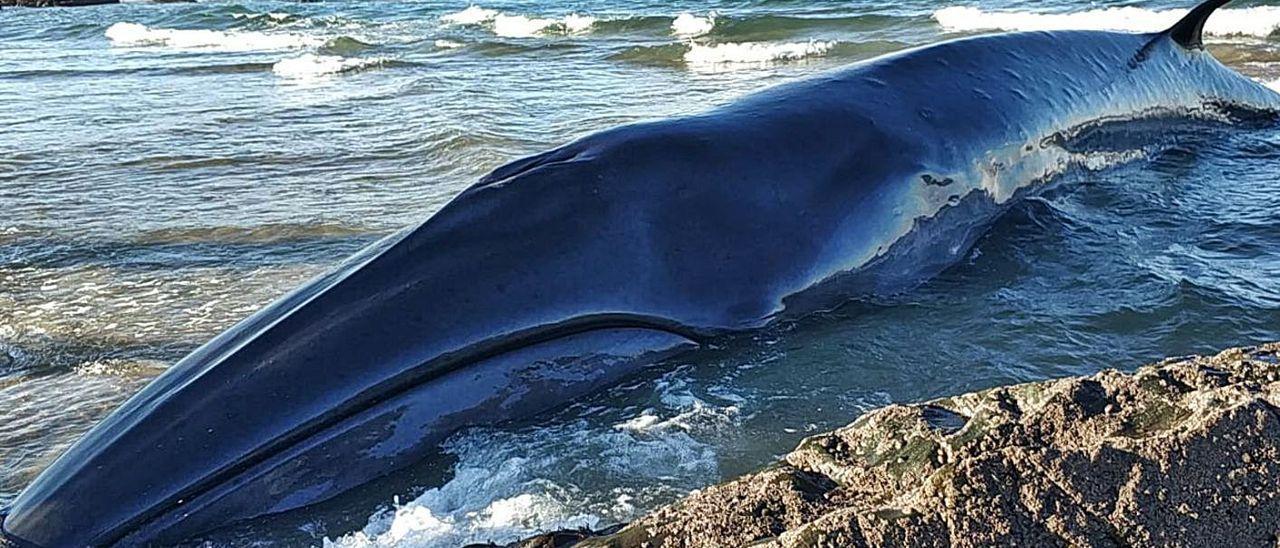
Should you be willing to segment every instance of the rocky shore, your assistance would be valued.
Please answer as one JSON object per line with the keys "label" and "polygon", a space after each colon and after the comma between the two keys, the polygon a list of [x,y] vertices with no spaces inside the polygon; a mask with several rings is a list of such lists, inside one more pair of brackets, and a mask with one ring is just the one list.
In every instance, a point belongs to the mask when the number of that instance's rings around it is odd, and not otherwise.
{"label": "rocky shore", "polygon": [[1231,349],[1214,356],[1171,359],[1127,373],[1109,370],[1094,375],[997,388],[911,405],[894,405],[868,413],[847,427],[806,439],[783,460],[759,472],[700,491],[612,532],[556,532],[519,543],[523,547],[715,547],[752,545],[776,547],[1062,545],[1099,546],[1277,546],[1280,519],[1280,342],[1260,347]]}

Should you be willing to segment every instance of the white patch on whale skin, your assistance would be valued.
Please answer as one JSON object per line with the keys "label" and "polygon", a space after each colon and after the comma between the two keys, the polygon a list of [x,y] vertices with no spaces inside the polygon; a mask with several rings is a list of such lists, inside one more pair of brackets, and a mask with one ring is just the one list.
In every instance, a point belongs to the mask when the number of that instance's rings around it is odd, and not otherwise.
{"label": "white patch on whale skin", "polygon": [[[1184,9],[1155,10],[1133,7],[1120,7],[1061,13],[1049,13],[1014,11],[989,11],[974,7],[957,7],[938,9],[932,16],[945,30],[961,32],[991,30],[1018,31],[1049,30],[1098,30],[1140,32],[1158,32],[1170,27],[1189,12]],[[1259,7],[1217,10],[1205,25],[1205,34],[1217,36],[1241,35],[1265,38],[1280,29],[1280,7],[1263,6]]]}

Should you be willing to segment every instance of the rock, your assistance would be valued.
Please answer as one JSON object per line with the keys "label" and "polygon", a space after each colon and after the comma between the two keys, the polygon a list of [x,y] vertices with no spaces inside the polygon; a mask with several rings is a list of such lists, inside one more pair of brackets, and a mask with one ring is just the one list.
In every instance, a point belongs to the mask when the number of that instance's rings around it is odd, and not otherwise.
{"label": "rock", "polygon": [[1054,545],[1109,546],[1276,546],[1280,519],[1280,342],[1256,348],[1227,350],[1216,356],[1169,360],[1126,374],[1111,369],[1091,376],[996,388],[915,405],[893,405],[868,413],[847,427],[806,439],[782,461],[763,471],[694,493],[611,534],[579,541],[575,547],[711,547],[747,545],[777,547]]}

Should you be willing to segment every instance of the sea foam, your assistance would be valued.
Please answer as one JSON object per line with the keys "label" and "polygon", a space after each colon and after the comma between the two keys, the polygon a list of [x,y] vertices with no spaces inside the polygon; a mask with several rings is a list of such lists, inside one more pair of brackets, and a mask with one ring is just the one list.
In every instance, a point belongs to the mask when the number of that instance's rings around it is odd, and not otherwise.
{"label": "sea foam", "polygon": [[265,13],[235,13],[231,14],[233,18],[238,19],[253,20],[266,19],[275,22],[283,22],[293,18],[292,14],[281,12],[269,12]]}
{"label": "sea foam", "polygon": [[454,25],[483,25],[489,27],[497,36],[524,38],[547,34],[576,34],[589,32],[596,22],[596,18],[587,15],[571,14],[559,18],[537,17],[506,13],[473,5],[461,11],[443,16],[440,21]]}
{"label": "sea foam", "polygon": [[673,21],[671,25],[671,30],[674,35],[687,38],[697,37],[711,32],[715,25],[716,15],[713,11],[705,17],[699,17],[687,12],[678,15]]}
{"label": "sea foam", "polygon": [[307,53],[300,56],[282,60],[274,64],[272,69],[275,74],[283,78],[298,79],[308,79],[355,71],[382,65],[388,61],[384,58],[348,58],[339,56],[319,55]]}
{"label": "sea foam", "polygon": [[533,37],[541,34],[554,32],[573,33],[580,33],[589,31],[596,21],[593,17],[571,14],[560,19],[529,17],[521,15],[498,14],[493,21],[493,31],[496,35],[506,37]]}
{"label": "sea foam", "polygon": [[[666,374],[654,384],[660,398],[656,406],[629,418],[619,416],[613,425],[581,420],[512,432],[496,429],[474,429],[452,437],[444,449],[458,458],[455,473],[445,484],[427,490],[415,499],[375,513],[362,530],[334,539],[324,539],[325,548],[373,548],[391,546],[410,548],[448,548],[475,543],[508,543],[544,531],[585,527],[594,528],[635,519],[645,511],[719,478],[718,458],[708,439],[738,431],[742,415],[737,404],[719,405],[696,397],[679,369]],[[605,478],[619,486],[606,492],[592,492],[586,487]]]}
{"label": "sea foam", "polygon": [[222,31],[202,29],[178,29],[154,28],[131,22],[119,22],[110,26],[104,34],[115,46],[160,46],[181,49],[210,49],[226,51],[242,51],[292,49],[316,46],[323,44],[322,38],[291,33],[268,33],[248,31]]}
{"label": "sea foam", "polygon": [[442,487],[429,490],[411,502],[374,515],[363,530],[334,540],[324,539],[325,548],[355,548],[393,546],[430,548],[459,546],[479,542],[509,542],[541,532],[541,527],[569,528],[596,527],[601,523],[598,517],[573,512],[552,493],[520,493],[490,501],[478,500],[477,493],[488,494],[506,484],[519,485],[527,480],[519,469],[529,463],[523,459],[511,459],[495,468],[459,468],[449,483]]}
{"label": "sea foam", "polygon": [[[418,548],[444,548],[482,542],[507,543],[548,530],[598,527],[637,518],[637,511],[718,478],[718,465],[714,451],[685,426],[664,426],[670,423],[658,417],[656,424],[641,428],[604,431],[578,424],[519,435],[490,430],[477,430],[452,440],[446,448],[460,460],[451,479],[442,486],[431,488],[405,504],[397,500],[391,509],[375,513],[362,530],[334,539],[324,539],[326,548],[368,548],[391,546]],[[599,481],[583,478],[579,468],[588,468],[622,483],[637,486],[584,497],[581,482]]]}
{"label": "sea foam", "polygon": [[[989,11],[973,7],[949,7],[934,11],[933,18],[947,31],[1007,30],[1014,31],[1087,29],[1138,32],[1154,32],[1167,29],[1188,13],[1185,9],[1155,10],[1133,7],[1120,7],[1061,13],[1020,12],[1016,11]],[[1219,9],[1206,23],[1205,32],[1210,35],[1227,36],[1237,35],[1267,37],[1280,28],[1280,6],[1231,9]]]}
{"label": "sea foam", "polygon": [[463,10],[443,16],[441,20],[446,23],[458,25],[473,25],[491,21],[500,13],[496,10],[486,9],[476,5],[472,5]]}
{"label": "sea foam", "polygon": [[837,44],[832,41],[823,41],[811,40],[807,42],[770,43],[729,43],[710,45],[690,43],[689,49],[684,55],[685,62],[693,67],[718,67],[740,65],[756,65],[767,64],[779,61],[794,60],[823,55]]}

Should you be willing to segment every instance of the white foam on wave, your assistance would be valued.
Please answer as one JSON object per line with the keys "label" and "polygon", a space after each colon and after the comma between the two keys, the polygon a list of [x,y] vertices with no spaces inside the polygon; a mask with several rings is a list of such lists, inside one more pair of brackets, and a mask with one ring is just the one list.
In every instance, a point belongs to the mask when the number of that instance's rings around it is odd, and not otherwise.
{"label": "white foam on wave", "polygon": [[[392,546],[415,548],[445,548],[485,542],[504,544],[545,531],[586,527],[593,528],[638,517],[637,497],[647,497],[652,494],[616,488],[602,494],[585,491],[590,486],[577,483],[579,474],[565,469],[589,469],[610,479],[629,478],[629,483],[646,485],[677,480],[692,488],[715,480],[719,472],[714,451],[683,429],[660,429],[600,431],[579,426],[576,430],[554,429],[530,436],[518,436],[492,431],[478,431],[465,434],[449,448],[459,459],[453,478],[440,487],[429,489],[414,500],[375,514],[362,530],[324,543],[326,547],[357,548]],[[686,490],[666,490],[667,499]]]}
{"label": "white foam on wave", "polygon": [[518,15],[499,14],[493,21],[493,31],[496,35],[506,37],[532,37],[542,34],[558,32],[567,33],[580,33],[589,31],[596,21],[594,17],[572,14],[560,19],[530,17]]}
{"label": "white foam on wave", "polygon": [[674,19],[671,25],[671,30],[674,35],[686,38],[691,38],[707,34],[714,28],[716,21],[716,13],[712,12],[705,17],[699,17],[687,12],[683,12]]}
{"label": "white foam on wave", "polygon": [[526,38],[546,34],[576,34],[589,32],[597,21],[594,17],[578,14],[570,14],[559,18],[537,17],[506,13],[473,5],[461,11],[443,16],[441,20],[447,24],[460,25],[484,25],[490,27],[496,36]]}
{"label": "white foam on wave", "polygon": [[348,58],[339,56],[321,55],[308,53],[299,56],[282,60],[274,64],[272,69],[275,74],[283,78],[298,79],[309,79],[333,75],[365,69],[381,65],[388,61],[384,58]]}
{"label": "white foam on wave", "polygon": [[530,480],[520,469],[530,464],[526,459],[513,458],[492,468],[467,467],[458,469],[450,482],[440,488],[430,489],[413,501],[402,505],[397,500],[394,508],[374,515],[363,530],[335,539],[324,539],[325,548],[357,548],[390,546],[424,548],[451,547],[482,542],[509,542],[538,533],[540,525],[562,528],[595,527],[601,523],[599,517],[573,512],[552,493],[516,493],[493,500],[481,500],[483,496],[502,491],[511,491],[506,485],[521,485]]}
{"label": "white foam on wave", "polygon": [[244,19],[253,20],[265,18],[277,22],[283,22],[293,17],[292,14],[280,12],[269,12],[265,13],[233,13],[232,17],[236,19]]}
{"label": "white foam on wave", "polygon": [[715,407],[698,400],[687,410],[670,417],[664,418],[651,409],[647,409],[637,416],[614,425],[614,429],[642,434],[657,434],[680,431],[691,432],[706,428],[713,428],[719,425],[729,425],[739,413],[738,406]]}
{"label": "white foam on wave", "polygon": [[463,43],[454,40],[444,39],[438,39],[434,41],[434,47],[441,49],[454,49],[464,47]]}
{"label": "white foam on wave", "polygon": [[222,31],[203,29],[178,29],[154,28],[131,22],[119,22],[110,26],[104,33],[114,46],[158,46],[182,49],[209,49],[225,51],[243,51],[293,49],[317,46],[323,43],[322,38],[290,33],[268,33],[248,31]]}
{"label": "white foam on wave", "polygon": [[569,14],[561,19],[561,23],[567,32],[576,33],[588,32],[595,24],[597,19],[593,17],[579,14]]}
{"label": "white foam on wave", "polygon": [[1280,93],[1280,79],[1278,79],[1268,82],[1263,82],[1267,87],[1279,93]]}
{"label": "white foam on wave", "polygon": [[685,62],[694,67],[732,67],[736,65],[763,65],[780,61],[795,60],[823,55],[837,44],[833,41],[823,41],[811,40],[807,42],[772,43],[729,43],[710,45],[690,43],[689,49],[684,55]]}
{"label": "white foam on wave", "polygon": [[473,25],[491,21],[500,13],[496,10],[486,9],[476,5],[472,5],[463,10],[443,16],[441,20],[446,23],[458,25]]}
{"label": "white foam on wave", "polygon": [[[440,487],[429,489],[414,500],[376,513],[361,531],[323,542],[326,548],[369,548],[391,546],[414,548],[445,548],[477,543],[504,544],[545,531],[586,527],[594,528],[631,520],[655,506],[719,479],[718,462],[714,448],[702,438],[736,431],[740,417],[737,405],[720,407],[693,396],[687,383],[675,370],[656,383],[661,404],[615,424],[592,424],[584,420],[519,432],[477,428],[458,435],[445,444],[445,450],[458,457],[454,477]],[[608,489],[592,488],[603,483],[612,486]]]}
{"label": "white foam on wave", "polygon": [[532,37],[555,24],[557,20],[544,18],[534,18],[518,15],[500,14],[493,19],[493,31],[496,35],[506,37]]}
{"label": "white foam on wave", "polygon": [[[952,31],[1004,30],[1009,31],[1059,30],[1077,29],[1140,32],[1155,32],[1167,29],[1188,13],[1186,9],[1155,10],[1133,7],[1120,7],[1061,13],[1002,11],[989,11],[973,7],[949,7],[935,11],[932,16],[945,30]],[[1219,9],[1206,23],[1205,32],[1210,35],[1266,37],[1280,29],[1280,7],[1265,6],[1237,9]]]}

